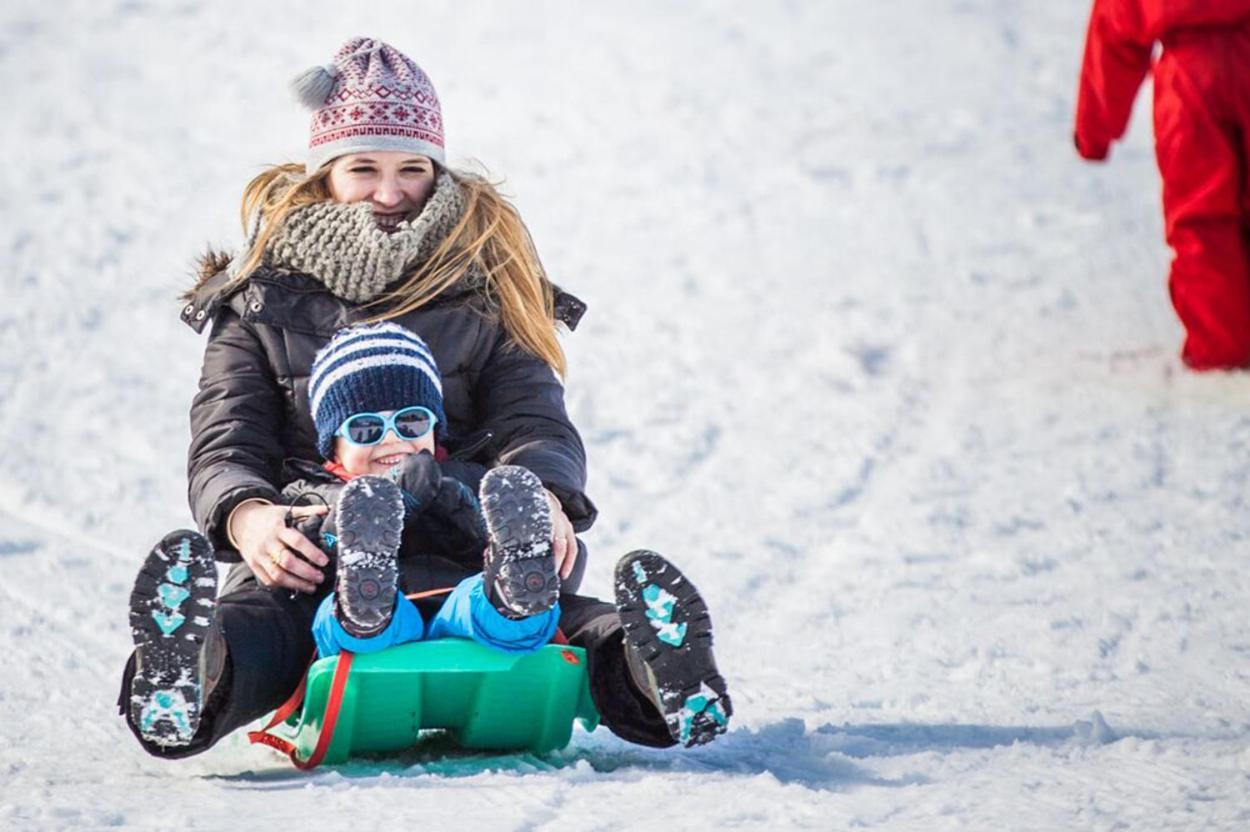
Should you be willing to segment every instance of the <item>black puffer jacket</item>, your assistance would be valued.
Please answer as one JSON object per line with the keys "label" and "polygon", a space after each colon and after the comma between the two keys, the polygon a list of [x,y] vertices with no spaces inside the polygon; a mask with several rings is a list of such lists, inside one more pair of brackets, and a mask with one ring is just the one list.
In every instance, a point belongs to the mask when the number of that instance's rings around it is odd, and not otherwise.
{"label": "black puffer jacket", "polygon": [[[222,293],[228,275],[222,270],[204,279],[188,297],[181,317],[198,332],[212,322],[197,395],[192,404],[188,472],[190,505],[196,522],[213,544],[221,561],[240,560],[226,538],[225,519],[242,500],[257,496],[277,502],[284,483],[284,461],[291,458],[320,462],[308,402],[308,375],[315,354],[339,328],[378,314],[378,309],[363,310],[339,299],[310,275],[261,268],[233,294]],[[584,493],[586,470],[584,445],[565,412],[563,384],[545,362],[515,346],[500,322],[475,293],[450,293],[394,321],[415,331],[428,343],[443,375],[444,407],[449,420],[446,444],[453,457],[470,458],[485,465],[514,464],[529,467],[558,498],[577,532],[590,528],[597,511]],[[585,306],[569,294],[557,292],[556,316],[574,329]]]}

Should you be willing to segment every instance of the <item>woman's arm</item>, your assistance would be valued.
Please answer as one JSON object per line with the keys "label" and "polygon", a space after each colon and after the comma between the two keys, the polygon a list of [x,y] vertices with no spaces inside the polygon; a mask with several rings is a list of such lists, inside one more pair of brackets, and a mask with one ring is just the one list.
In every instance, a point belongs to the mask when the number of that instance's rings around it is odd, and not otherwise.
{"label": "woman's arm", "polygon": [[[191,409],[191,442],[188,459],[189,498],[194,517],[222,561],[244,560],[263,584],[311,592],[323,577],[317,567],[328,563],[323,553],[296,529],[286,527],[287,507],[270,505],[280,497],[276,485],[285,451],[279,438],[285,415],[285,402],[256,331],[229,308],[223,307],[216,317],[205,354],[199,388]],[[320,507],[299,507],[291,513],[297,517],[324,512]]]}
{"label": "woman's arm", "polygon": [[279,434],[283,409],[280,391],[255,330],[226,306],[221,307],[212,326],[200,376],[200,388],[191,404],[191,445],[187,452],[186,473],[192,515],[217,552],[225,553],[221,560],[236,560],[226,528],[226,519],[239,503],[258,497],[271,502],[277,501],[277,473],[281,467],[282,449]]}
{"label": "woman's arm", "polygon": [[277,479],[284,453],[278,436],[284,411],[282,395],[255,330],[226,305],[216,315],[205,352],[198,391],[193,401],[190,415],[191,441],[188,453],[189,502],[196,522],[224,560],[237,560],[225,523],[234,508],[255,497],[275,503],[278,498]]}
{"label": "woman's arm", "polygon": [[524,466],[535,473],[557,500],[576,531],[586,531],[592,524],[598,512],[585,494],[586,460],[584,445],[566,412],[563,386],[549,365],[516,345],[502,332],[477,380],[473,396],[482,420],[482,427],[493,432],[499,463]]}

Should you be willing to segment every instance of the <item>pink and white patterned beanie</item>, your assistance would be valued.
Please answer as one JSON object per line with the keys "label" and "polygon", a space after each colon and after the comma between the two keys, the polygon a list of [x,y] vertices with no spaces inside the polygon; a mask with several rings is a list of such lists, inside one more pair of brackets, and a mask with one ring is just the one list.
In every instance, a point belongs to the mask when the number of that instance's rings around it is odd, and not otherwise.
{"label": "pink and white patterned beanie", "polygon": [[299,100],[313,111],[306,172],[310,175],[334,158],[347,154],[374,151],[404,151],[427,156],[440,165],[445,163],[443,125],[439,101],[430,79],[410,58],[391,46],[375,39],[359,37],[345,42],[329,65],[315,67],[303,73],[291,83]]}

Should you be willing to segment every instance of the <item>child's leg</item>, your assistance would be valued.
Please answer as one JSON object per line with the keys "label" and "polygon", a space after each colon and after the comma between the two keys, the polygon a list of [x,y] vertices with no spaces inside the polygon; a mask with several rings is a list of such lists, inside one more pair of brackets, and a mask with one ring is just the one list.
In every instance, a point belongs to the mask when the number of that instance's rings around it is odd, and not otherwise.
{"label": "child's leg", "polygon": [[482,575],[478,574],[460,582],[446,600],[430,623],[427,633],[429,639],[452,637],[470,638],[484,645],[508,652],[517,653],[530,652],[548,643],[555,634],[560,614],[559,603],[540,613],[524,618],[512,619],[501,614],[487,598]]}
{"label": "child's leg", "polygon": [[1240,367],[1250,364],[1250,256],[1243,219],[1246,211],[1244,174],[1246,163],[1231,122],[1230,98],[1250,83],[1250,70],[1245,77],[1225,78],[1204,43],[1184,43],[1165,50],[1155,70],[1155,125],[1157,158],[1162,178],[1167,241],[1175,253],[1168,282],[1173,304],[1187,331],[1182,358],[1194,370]]}
{"label": "child's leg", "polygon": [[533,616],[549,609],[556,603],[560,589],[560,580],[555,567],[550,509],[542,483],[531,471],[522,467],[507,465],[492,469],[483,477],[480,487],[480,504],[489,542],[484,558],[484,578],[489,596],[504,609],[521,616]]}
{"label": "child's leg", "polygon": [[353,480],[341,491],[337,504],[336,520],[339,550],[334,594],[337,600],[336,614],[348,633],[357,638],[377,635],[388,626],[397,594],[397,557],[402,535],[404,508],[401,491],[394,483],[382,478],[363,476]]}
{"label": "child's leg", "polygon": [[424,623],[415,605],[402,594],[397,595],[394,610],[389,624],[377,635],[366,637],[355,637],[346,632],[335,615],[335,593],[330,593],[319,605],[312,626],[312,631],[319,658],[336,655],[343,649],[356,653],[370,653],[395,645],[421,640],[424,630]]}

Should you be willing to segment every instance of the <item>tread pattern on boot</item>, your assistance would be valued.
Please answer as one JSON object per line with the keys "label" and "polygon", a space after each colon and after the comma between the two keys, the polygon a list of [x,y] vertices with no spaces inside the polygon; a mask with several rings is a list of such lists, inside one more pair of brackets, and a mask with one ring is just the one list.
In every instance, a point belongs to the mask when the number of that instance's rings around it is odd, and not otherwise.
{"label": "tread pattern on boot", "polygon": [[489,540],[485,573],[489,581],[493,578],[500,603],[516,614],[524,616],[538,614],[551,608],[558,599],[560,584],[551,543],[552,529],[551,511],[541,481],[528,469],[518,466],[499,466],[487,472],[480,485],[480,502]]}
{"label": "tread pattern on boot", "polygon": [[364,476],[351,480],[340,494],[336,510],[339,553],[336,582],[336,616],[341,626],[352,636],[359,638],[375,635],[388,627],[393,614],[397,589],[397,557],[403,530],[404,504],[400,488],[388,479]]}
{"label": "tread pattern on boot", "polygon": [[654,552],[639,550],[628,554],[617,563],[615,574],[615,597],[629,649],[633,649],[651,671],[658,689],[660,709],[674,740],[687,747],[705,744],[726,730],[733,710],[725,681],[717,670],[712,649],[712,623],[706,604],[696,587],[670,562]]}
{"label": "tread pattern on boot", "polygon": [[217,578],[212,546],[195,531],[181,530],[166,535],[150,552],[136,577],[130,600],[129,620],[136,653],[136,671],[131,685],[130,717],[146,740],[162,746],[188,745],[198,729],[203,705],[203,681],[201,677],[201,651],[215,615]]}

